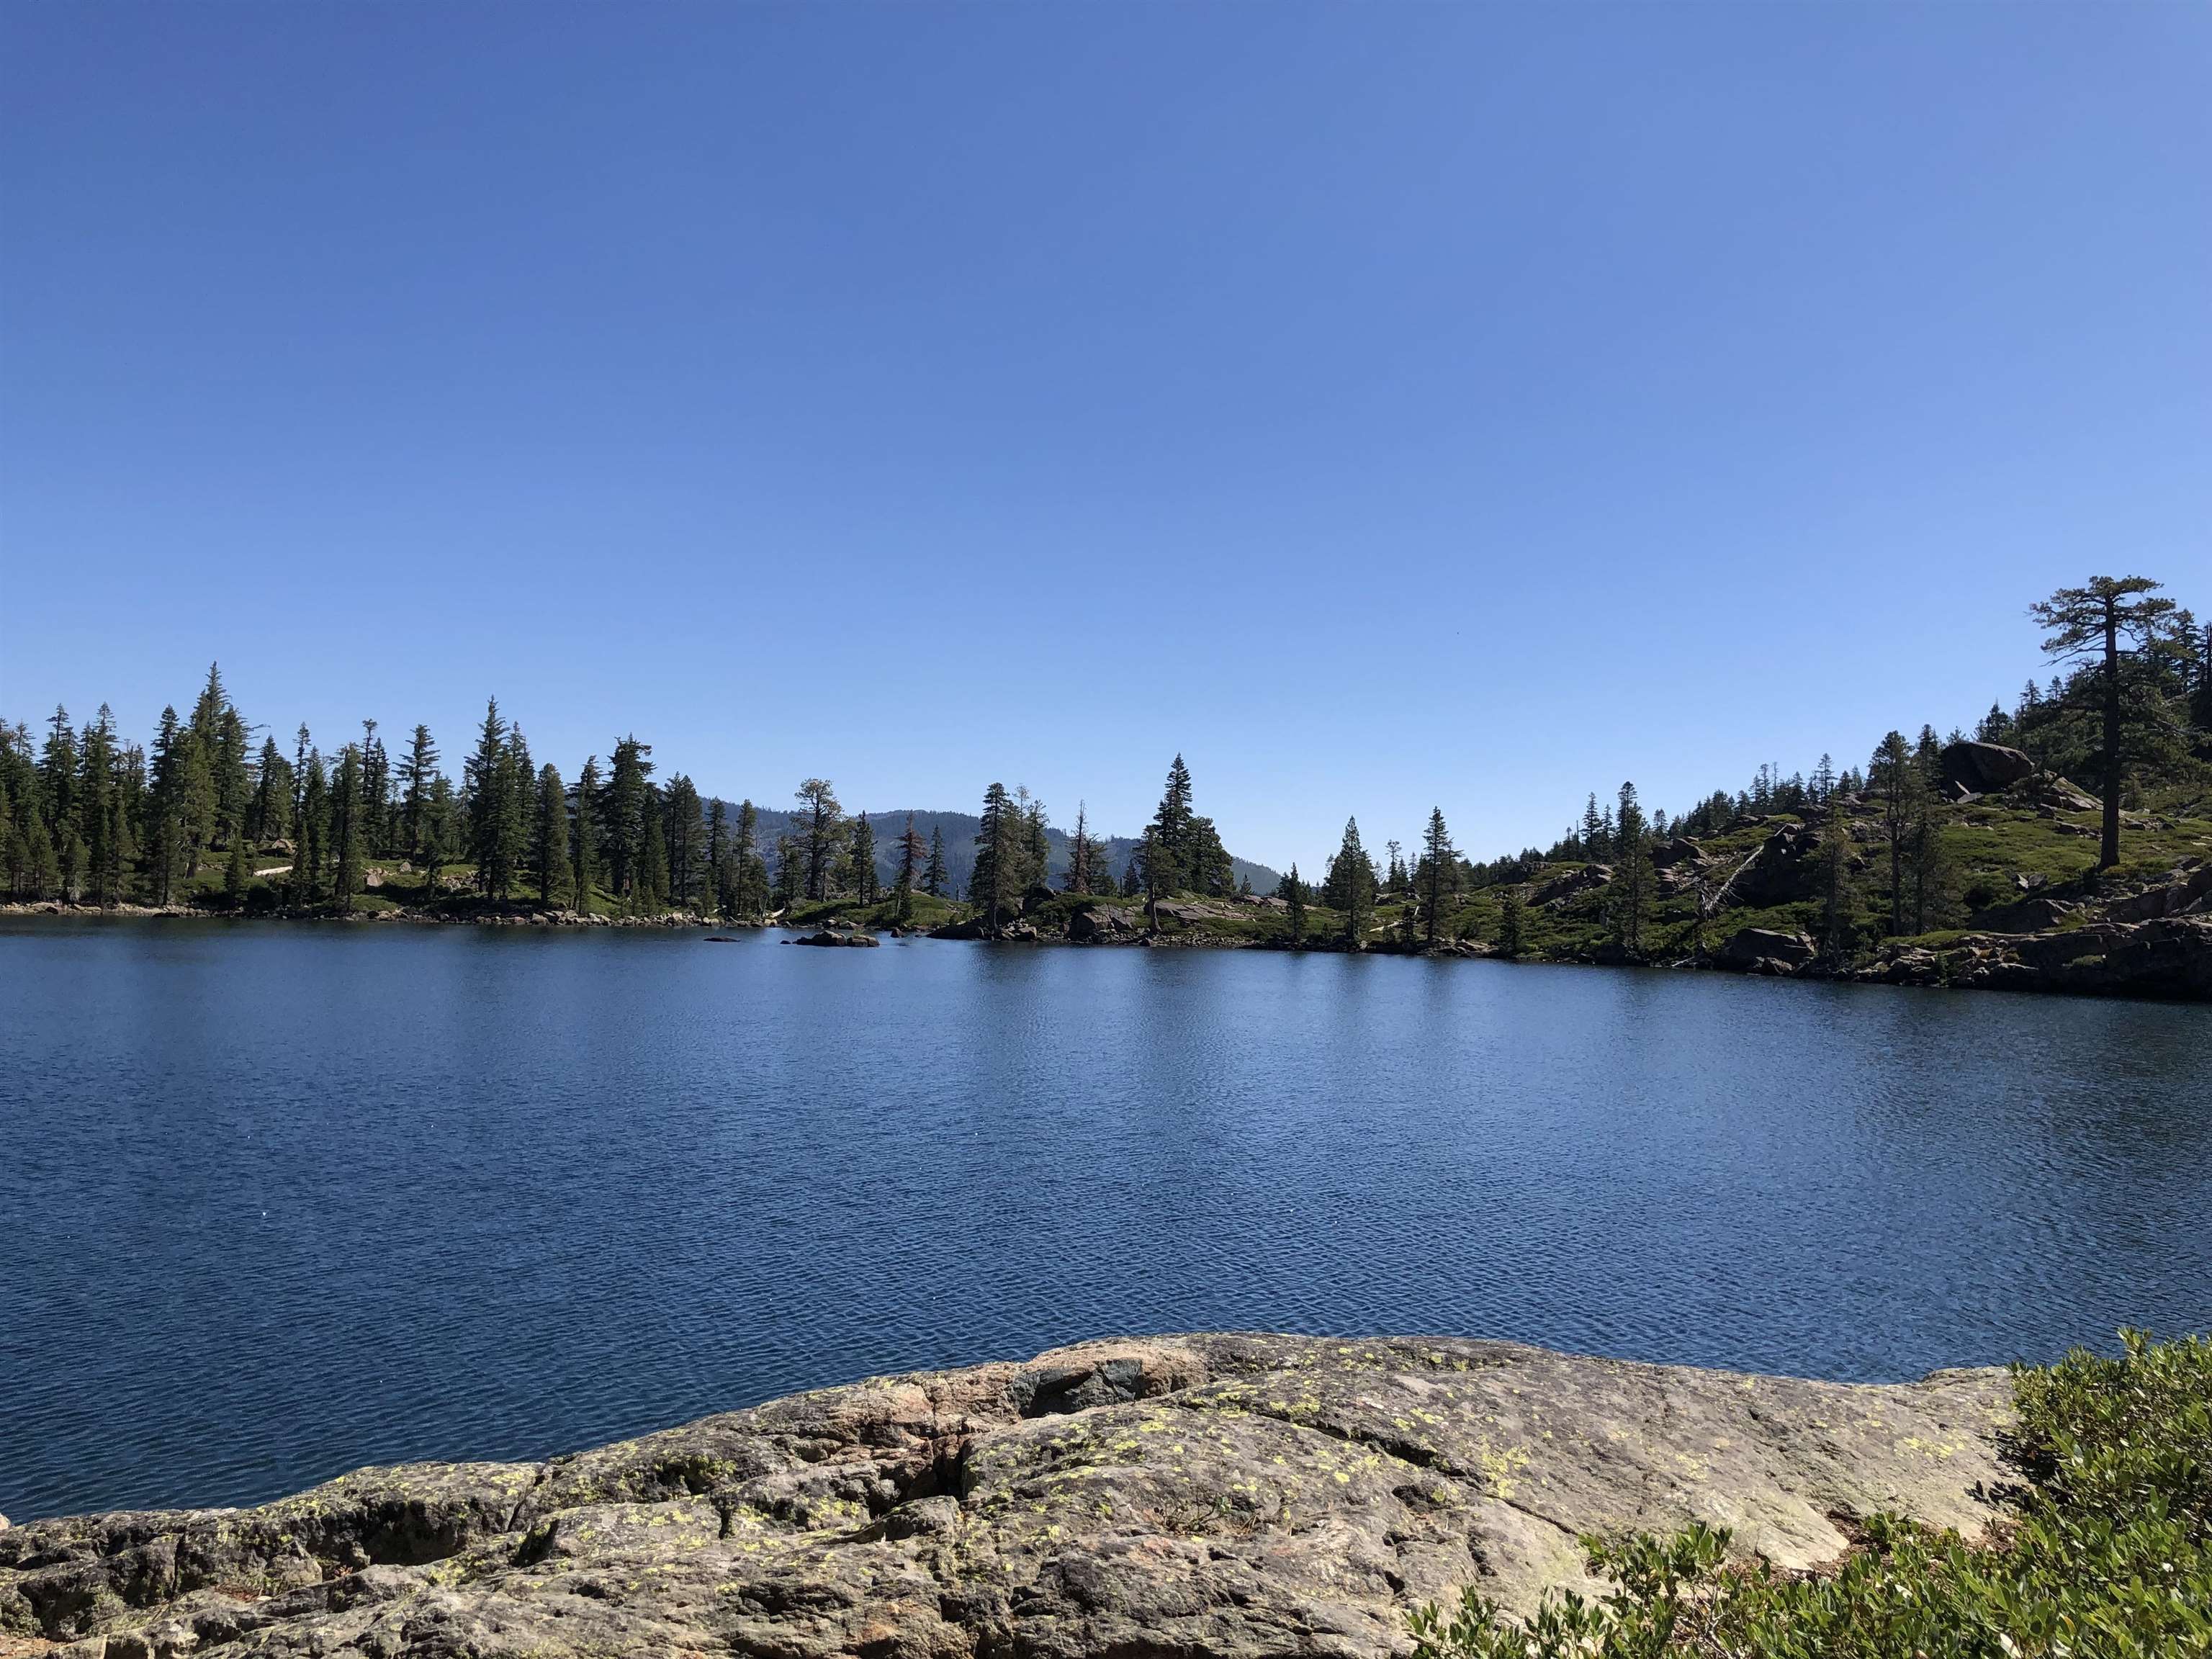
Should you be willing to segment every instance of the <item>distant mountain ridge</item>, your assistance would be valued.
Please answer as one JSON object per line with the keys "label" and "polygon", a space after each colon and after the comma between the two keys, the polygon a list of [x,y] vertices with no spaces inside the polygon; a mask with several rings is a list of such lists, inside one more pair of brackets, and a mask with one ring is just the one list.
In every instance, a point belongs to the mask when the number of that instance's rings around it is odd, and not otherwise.
{"label": "distant mountain ridge", "polygon": [[[956,893],[964,896],[975,864],[975,841],[981,830],[981,817],[975,813],[915,810],[911,812],[917,830],[926,839],[934,831],[942,831],[945,866]],[[908,811],[866,811],[876,837],[878,875],[887,887],[895,878],[897,866],[896,838],[903,833]],[[804,821],[793,811],[757,805],[763,853],[770,852],[778,836],[798,832]],[[1057,887],[1066,881],[1071,857],[1071,839],[1062,829],[1048,826],[1048,880]],[[1248,880],[1255,892],[1272,893],[1282,879],[1279,871],[1231,854],[1231,864],[1239,881]],[[1133,837],[1116,836],[1105,839],[1110,867],[1119,880],[1139,842]],[[724,802],[733,823],[738,802]]]}

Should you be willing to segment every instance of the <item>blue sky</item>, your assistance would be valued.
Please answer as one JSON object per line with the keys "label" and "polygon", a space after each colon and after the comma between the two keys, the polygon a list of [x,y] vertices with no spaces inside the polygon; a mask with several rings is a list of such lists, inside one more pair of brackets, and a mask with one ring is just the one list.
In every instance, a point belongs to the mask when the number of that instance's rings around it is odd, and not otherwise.
{"label": "blue sky", "polygon": [[1237,851],[1312,869],[1356,811],[1370,843],[1414,835],[1433,802],[1480,854],[1546,840],[1624,776],[1671,808],[1770,761],[1859,758],[1888,726],[1965,722],[2037,667],[2028,601],[2095,571],[2143,570],[2212,609],[2212,10],[2203,7],[277,5],[10,6],[0,18],[0,708],[15,720],[106,702],[139,734],[217,658],[249,718],[325,738],[428,720],[453,761],[493,691],[564,773],[633,728],[708,790],[783,803],[800,776],[830,775],[849,805],[969,807],[994,777],[1133,830],[1177,749]]}

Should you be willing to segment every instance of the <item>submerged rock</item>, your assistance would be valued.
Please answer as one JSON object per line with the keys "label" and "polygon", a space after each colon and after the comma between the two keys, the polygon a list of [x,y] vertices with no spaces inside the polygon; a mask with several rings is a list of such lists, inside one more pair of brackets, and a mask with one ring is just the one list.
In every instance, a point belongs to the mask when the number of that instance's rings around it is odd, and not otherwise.
{"label": "submerged rock", "polygon": [[91,1655],[502,1655],[708,1651],[815,1656],[1382,1655],[1405,1650],[1405,1611],[1469,1583],[1524,1612],[1547,1585],[1582,1580],[1581,1533],[1708,1522],[1733,1528],[1735,1550],[1802,1569],[1843,1555],[1850,1518],[1881,1508],[1978,1534],[2011,1396],[2002,1371],[1941,1372],[1911,1385],[1851,1386],[1577,1358],[1499,1342],[1206,1335],[1081,1344],[1027,1361],[885,1378],[798,1395],[544,1463],[417,1465],[367,1470],[258,1510],[121,1513],[30,1523],[0,1533],[0,1639]]}

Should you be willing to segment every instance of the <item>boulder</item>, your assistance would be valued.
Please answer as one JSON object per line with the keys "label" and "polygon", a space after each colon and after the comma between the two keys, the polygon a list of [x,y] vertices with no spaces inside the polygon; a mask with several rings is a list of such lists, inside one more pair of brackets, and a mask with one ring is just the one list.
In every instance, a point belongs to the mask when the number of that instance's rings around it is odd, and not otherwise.
{"label": "boulder", "polygon": [[1093,904],[1075,912],[1069,920],[1067,935],[1071,940],[1085,944],[1132,939],[1145,932],[1145,923],[1141,913],[1120,905]]}
{"label": "boulder", "polygon": [[1042,907],[1049,903],[1059,896],[1053,888],[1044,883],[1034,883],[1025,889],[1021,900],[1022,913],[1025,915],[1032,914]]}
{"label": "boulder", "polygon": [[1216,1659],[1378,1659],[1407,1651],[1407,1610],[1471,1587],[1525,1615],[1548,1584],[1588,1588],[1580,1536],[1632,1528],[1668,1533],[1696,1519],[1731,1528],[1733,1553],[1793,1573],[1837,1561],[1851,1548],[1849,1516],[1883,1510],[1978,1537],[1994,1517],[1984,1494],[2006,1479],[1997,1441],[2010,1422],[2010,1381],[2002,1370],[1942,1371],[1912,1384],[1852,1385],[1580,1358],[1498,1341],[1209,1334],[1086,1342],[1022,1362],[900,1376],[817,1390],[540,1463],[421,1464],[369,1470],[253,1510],[125,1512],[19,1524],[0,1534],[0,1651],[82,1641],[88,1654],[388,1655],[773,1654],[782,1659],[874,1656],[1212,1655]]}
{"label": "boulder", "polygon": [[1972,740],[1962,740],[1945,745],[1939,757],[1943,784],[1954,793],[1961,790],[1978,794],[2006,789],[2034,775],[2038,769],[2033,760],[2023,751],[2002,745]]}
{"label": "boulder", "polygon": [[1813,940],[1806,934],[1753,927],[1741,928],[1728,939],[1713,958],[1714,965],[1730,971],[1770,975],[1794,974],[1814,961],[1818,952]]}
{"label": "boulder", "polygon": [[1820,833],[1812,825],[1793,820],[1771,833],[1730,875],[1714,901],[1714,908],[1763,908],[1796,902],[1812,896],[1816,886],[1815,854]]}
{"label": "boulder", "polygon": [[800,937],[792,942],[803,945],[826,947],[845,946],[878,947],[881,942],[870,933],[835,930],[826,927],[812,934]]}
{"label": "boulder", "polygon": [[1563,904],[1576,895],[1609,884],[1613,878],[1613,872],[1609,866],[1600,863],[1588,863],[1552,878],[1535,888],[1530,897],[1529,903],[1535,908],[1553,908]]}

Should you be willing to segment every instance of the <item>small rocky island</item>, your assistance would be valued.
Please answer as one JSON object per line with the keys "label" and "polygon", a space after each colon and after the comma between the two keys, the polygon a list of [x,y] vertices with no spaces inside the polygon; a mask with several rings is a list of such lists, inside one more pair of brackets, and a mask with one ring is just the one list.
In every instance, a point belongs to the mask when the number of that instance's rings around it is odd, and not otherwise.
{"label": "small rocky island", "polygon": [[1707,1522],[1731,1528],[1735,1549],[1800,1568],[1842,1556],[1853,1518],[1881,1509],[1978,1535],[1988,1523],[2012,1392],[2002,1370],[1941,1371],[1913,1384],[1853,1386],[1571,1357],[1508,1343],[1424,1339],[1358,1341],[1235,1334],[1091,1342],[1019,1362],[885,1378],[808,1393],[543,1463],[421,1464],[364,1470],[260,1509],[118,1513],[36,1522],[0,1531],[0,1655],[9,1656],[697,1654],[830,1656],[1383,1655],[1407,1649],[1406,1613],[1473,1583],[1513,1610],[1529,1610],[1546,1585],[1582,1582],[1581,1534]]}

